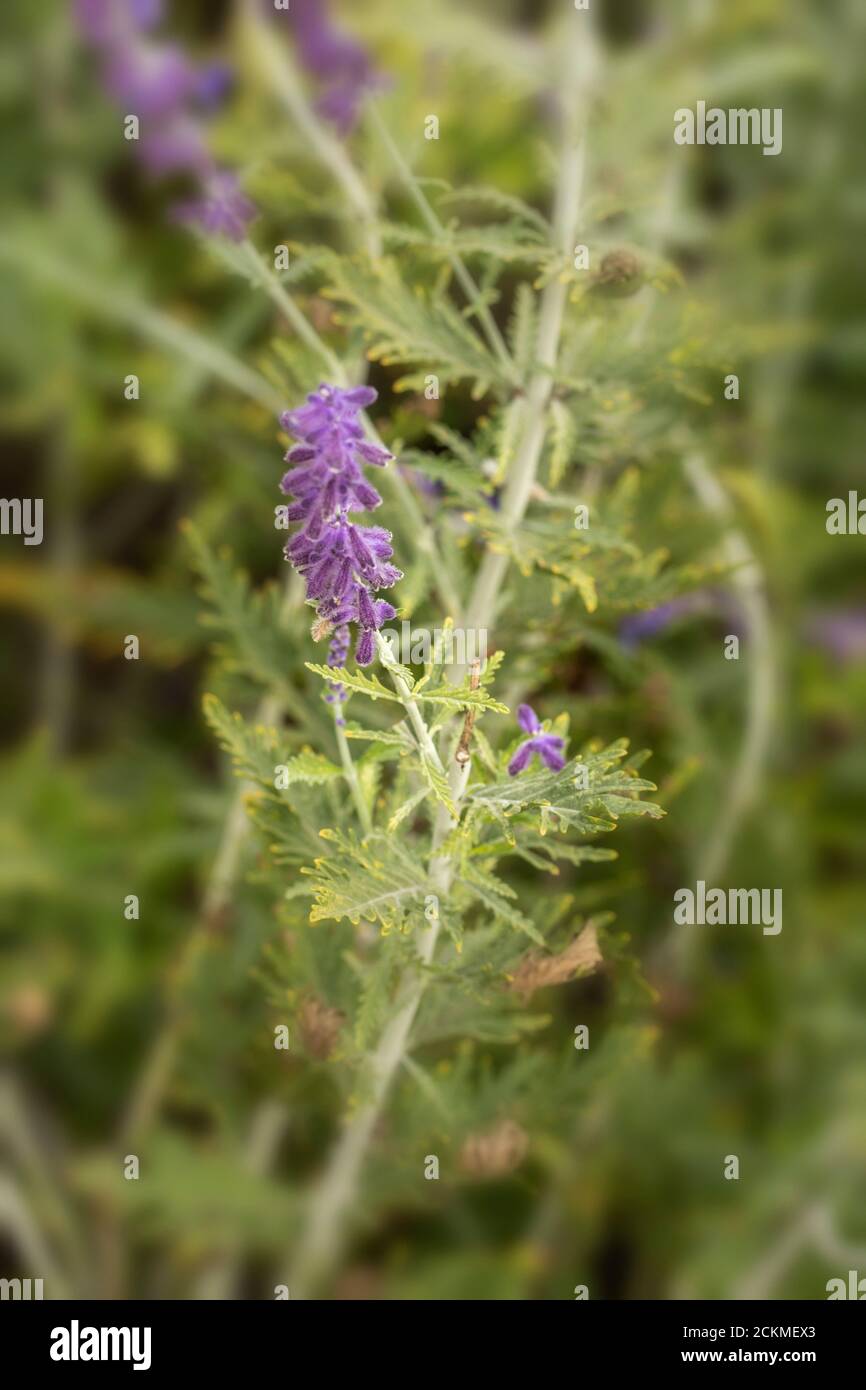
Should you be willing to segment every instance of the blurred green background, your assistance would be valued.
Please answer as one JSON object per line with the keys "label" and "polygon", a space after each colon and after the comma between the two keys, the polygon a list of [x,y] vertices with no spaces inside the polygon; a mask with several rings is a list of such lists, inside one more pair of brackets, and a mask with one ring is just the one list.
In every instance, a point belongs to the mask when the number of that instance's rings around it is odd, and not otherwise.
{"label": "blurred green background", "polygon": [[[826,534],[825,503],[864,482],[864,185],[862,162],[864,12],[853,0],[714,0],[593,2],[606,60],[592,125],[591,221],[609,243],[662,248],[679,274],[657,298],[641,354],[623,352],[614,317],[592,360],[574,366],[606,387],[610,406],[577,446],[579,463],[602,494],[631,466],[643,478],[635,524],[642,550],[664,547],[679,565],[720,566],[709,587],[737,599],[720,540],[727,527],[685,485],[682,454],[696,447],[732,502],[736,534],[755,557],[766,627],[738,663],[719,659],[729,610],[697,606],[636,643],[622,639],[623,612],[515,606],[514,626],[539,637],[517,648],[507,681],[534,680],[537,666],[576,736],[620,737],[649,749],[666,817],[623,834],[617,861],[582,877],[575,908],[612,910],[627,942],[621,970],[559,990],[544,1008],[588,1023],[595,1041],[573,1108],[541,1137],[537,1162],[508,1182],[448,1188],[434,1210],[388,1199],[388,1169],[372,1162],[369,1227],[342,1271],[335,1296],[392,1299],[560,1299],[585,1282],[595,1298],[823,1298],[827,1279],[866,1269],[866,893],[863,879],[866,659],[863,537]],[[272,402],[296,405],[299,367],[287,328],[267,299],[165,215],[166,193],[138,173],[67,8],[7,0],[1,73],[3,222],[0,245],[3,496],[46,498],[44,545],[2,537],[1,1037],[6,1060],[0,1103],[2,1274],[44,1276],[52,1293],[96,1297],[272,1297],[298,1195],[333,1121],[327,1067],[275,1059],[268,1039],[281,1014],[279,888],[250,843],[226,901],[211,878],[235,789],[200,712],[204,690],[251,711],[257,692],[213,653],[183,518],[262,585],[283,582],[280,540],[271,523],[281,461]],[[494,186],[546,211],[549,195],[543,38],[560,2],[375,0],[339,12],[391,79],[382,101],[395,137],[426,178]],[[299,132],[275,106],[235,31],[231,4],[175,3],[169,26],[196,53],[236,63],[236,89],[212,124],[213,142],[262,210],[251,237],[266,253],[279,242],[353,249],[358,228]],[[784,889],[784,931],[776,938],[743,927],[694,935],[688,961],[671,941],[672,896],[710,861],[713,882]],[[676,148],[672,111],[701,97],[714,104],[784,108],[784,151],[777,159],[746,148]],[[388,440],[424,438],[424,402],[391,394],[395,370],[372,366]],[[413,220],[366,125],[349,142],[354,162],[395,217]],[[303,622],[286,636],[285,679],[312,705]],[[263,385],[254,401],[216,367],[201,343],[221,346]],[[442,421],[469,434],[480,407],[458,390],[441,402]],[[305,284],[297,297],[323,333],[333,332],[331,305]],[[122,1158],[141,1153],[148,1181],[123,1182]],[[328,739],[327,719],[316,704],[307,737]],[[721,1181],[724,1155],[740,1156],[740,1181]],[[739,373],[740,400],[722,400],[725,373]],[[428,112],[440,114],[442,138],[423,143]],[[141,401],[123,400],[126,374],[141,377]],[[125,635],[140,637],[140,661],[123,659]],[[140,920],[124,919],[126,895],[139,895]],[[390,1125],[415,1123],[402,1100]]]}

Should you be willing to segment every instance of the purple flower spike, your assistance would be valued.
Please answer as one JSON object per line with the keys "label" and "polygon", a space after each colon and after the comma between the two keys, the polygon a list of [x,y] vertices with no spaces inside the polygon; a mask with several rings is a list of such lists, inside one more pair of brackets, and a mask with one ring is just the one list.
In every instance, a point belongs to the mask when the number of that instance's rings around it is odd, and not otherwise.
{"label": "purple flower spike", "polygon": [[565,764],[563,753],[565,745],[564,740],[561,736],[545,733],[533,709],[528,704],[521,704],[518,708],[518,722],[521,729],[531,736],[520,745],[508,764],[508,775],[515,776],[527,768],[536,753],[551,771],[556,772],[561,771]]}
{"label": "purple flower spike", "polygon": [[809,614],[805,627],[807,639],[814,645],[822,649],[841,665],[861,665],[866,663],[866,608],[853,607],[817,610]]}
{"label": "purple flower spike", "polygon": [[[327,664],[334,669],[345,665],[351,641],[350,623],[358,627],[355,658],[359,666],[370,665],[375,653],[375,631],[396,614],[389,602],[374,598],[379,590],[391,588],[403,575],[392,563],[391,534],[380,526],[363,527],[350,520],[351,514],[379,507],[382,498],[364,477],[363,465],[384,466],[393,456],[365,439],[358,413],[377,399],[377,392],[368,386],[344,389],[322,384],[300,408],[283,413],[280,424],[299,441],[285,455],[290,468],[281,481],[281,490],[295,499],[288,508],[288,519],[301,524],[284,549],[286,557],[306,580],[306,598],[315,605],[317,616],[314,635],[332,634]],[[327,697],[332,704],[347,698],[342,686],[334,682]]]}
{"label": "purple flower spike", "polygon": [[363,47],[352,38],[335,27],[329,15],[326,0],[293,0],[289,14],[302,63],[307,70],[322,86],[317,105],[319,112],[345,136],[356,124],[363,99],[367,93],[383,85],[382,80],[375,72],[370,59]]}
{"label": "purple flower spike", "polygon": [[141,164],[152,177],[185,175],[191,185],[190,196],[172,209],[174,220],[197,223],[205,232],[241,241],[256,210],[240,190],[232,173],[218,169],[208,147],[202,113],[220,104],[231,84],[231,72],[224,64],[212,64],[199,68],[179,45],[153,39],[148,34],[163,18],[162,0],[75,0],[74,15],[85,39],[99,52],[105,87],[123,114],[138,116],[142,131],[136,147]]}
{"label": "purple flower spike", "polygon": [[682,617],[705,614],[719,616],[729,625],[729,631],[737,633],[745,630],[745,617],[742,606],[734,596],[719,590],[705,589],[680,596],[654,608],[627,615],[620,624],[619,631],[620,640],[625,649],[634,650],[644,641],[653,639]]}

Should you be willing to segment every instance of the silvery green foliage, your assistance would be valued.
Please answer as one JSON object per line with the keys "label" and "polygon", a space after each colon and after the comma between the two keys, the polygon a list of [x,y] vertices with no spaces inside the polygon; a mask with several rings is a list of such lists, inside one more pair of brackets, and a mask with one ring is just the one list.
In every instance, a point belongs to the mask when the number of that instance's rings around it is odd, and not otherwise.
{"label": "silvery green foliage", "polygon": [[[388,397],[335,374],[282,417],[295,443],[283,487],[294,498],[284,519],[296,528],[285,550],[305,581],[285,605],[297,639],[306,601],[315,619],[288,678],[292,698],[268,683],[271,722],[253,723],[210,696],[207,717],[248,784],[247,809],[262,832],[289,949],[273,951],[267,986],[287,999],[312,1065],[325,1061],[342,1100],[334,1117],[343,1133],[323,1155],[296,1238],[293,1267],[301,1292],[328,1281],[366,1204],[374,1137],[404,1086],[419,1087],[432,1104],[427,1126],[402,1132],[383,1161],[400,1166],[418,1143],[430,1149],[439,1121],[430,1066],[449,1068],[449,1051],[496,1040],[496,1102],[488,1134],[474,1137],[484,1083],[467,1072],[462,1121],[445,1138],[450,1176],[502,1177],[525,1162],[540,1096],[553,1114],[561,1107],[559,1057],[572,1045],[571,1031],[552,1048],[531,1043],[545,1019],[526,1008],[535,991],[606,968],[619,951],[607,916],[592,921],[574,907],[574,888],[616,852],[594,841],[621,833],[629,819],[662,815],[626,738],[569,740],[569,715],[543,662],[530,686],[520,656],[538,645],[556,609],[649,606],[685,581],[661,552],[644,554],[629,523],[639,479],[626,471],[596,496],[578,531],[569,475],[579,460],[578,437],[592,432],[592,410],[607,407],[589,369],[578,379],[571,368],[577,344],[604,311],[595,304],[613,274],[610,254],[587,279],[569,251],[583,214],[590,79],[584,39],[570,32],[554,131],[559,150],[556,226],[518,198],[480,187],[427,195],[396,157],[422,212],[423,229],[382,221],[375,253],[346,256],[319,245],[302,247],[300,277],[338,305],[343,347],[362,340],[394,402],[434,380],[442,408],[405,454],[387,417]],[[393,606],[374,612],[375,592],[394,587],[398,616],[449,633],[453,624],[496,631],[497,651],[467,667],[435,650],[422,664],[373,640]],[[251,603],[200,541],[195,542],[218,622],[242,632],[235,604]],[[621,252],[637,288],[664,270],[658,257]],[[482,405],[473,429],[450,423],[448,398],[457,392]],[[351,516],[373,506],[381,525],[365,534]],[[381,538],[383,564],[360,550],[364,534]],[[541,717],[526,703],[501,698],[508,686],[540,703]],[[364,480],[364,464],[376,464],[385,499]],[[265,670],[248,639],[238,664]],[[361,628],[354,664],[347,661],[350,622]],[[310,659],[323,638],[331,639],[327,663]],[[333,729],[321,718],[322,699],[333,707]]]}
{"label": "silvery green foliage", "polygon": [[[15,7],[51,82],[31,84],[32,61],[10,66],[10,101],[24,139],[9,140],[2,364],[18,395],[7,422],[34,443],[64,443],[44,472],[47,558],[59,515],[84,541],[48,572],[10,548],[3,598],[55,657],[77,627],[71,756],[64,756],[64,682],[35,705],[32,664],[10,663],[8,718],[33,732],[9,758],[2,875],[14,952],[1,1023],[17,1075],[0,1093],[2,1139],[12,1158],[18,1239],[43,1228],[51,1297],[234,1296],[292,1288],[341,1138],[371,1117],[330,1265],[381,1298],[568,1298],[576,1284],[610,1296],[821,1296],[826,1279],[858,1263],[862,1121],[862,896],[851,868],[861,858],[854,709],[862,704],[862,616],[848,540],[822,549],[825,503],[860,474],[860,440],[843,419],[859,388],[851,287],[857,279],[856,160],[829,127],[860,129],[852,3],[705,6],[693,29],[667,0],[644,31],[636,7],[592,6],[616,32],[590,113],[580,225],[568,244],[558,236],[555,56],[563,46],[538,7],[530,28],[509,27],[519,7],[377,0],[342,12],[392,83],[377,102],[387,135],[423,178],[407,184],[362,93],[349,140],[312,142],[270,60],[284,51],[245,32],[239,98],[200,124],[207,168],[236,170],[244,195],[190,209],[200,241],[165,222],[171,186],[133,181],[142,150],[124,141],[118,110],[43,7]],[[328,642],[281,559],[279,415],[326,381],[357,387],[367,378],[380,395],[368,424],[391,454],[374,520],[393,533],[398,620],[425,634],[461,624],[483,573],[488,658],[479,678],[401,654],[360,669],[346,656],[342,732],[328,703]],[[771,965],[754,939],[701,937],[690,976],[665,959],[672,888],[690,881],[724,813],[755,700],[756,646],[726,664],[720,640],[741,618],[724,524],[703,506],[684,467],[696,450],[725,485],[783,616],[791,748],[733,839],[733,882],[784,881],[791,917]],[[672,76],[726,105],[785,105],[785,153],[674,146]],[[528,701],[566,764],[507,772],[527,738],[516,711]],[[525,404],[534,380],[541,442],[524,507],[507,491],[526,450]],[[560,285],[565,300],[555,360],[539,361],[545,294]],[[340,71],[300,85],[314,114]],[[429,50],[440,54],[436,107],[428,104]],[[470,714],[466,784],[452,775]],[[723,1182],[722,1159],[741,1155],[740,1181]],[[423,144],[427,109],[437,110],[438,141]],[[117,657],[122,634],[135,634],[136,661]],[[59,500],[52,468],[81,488]],[[191,589],[187,541],[201,578],[202,602]],[[185,542],[166,519],[190,513]]]}

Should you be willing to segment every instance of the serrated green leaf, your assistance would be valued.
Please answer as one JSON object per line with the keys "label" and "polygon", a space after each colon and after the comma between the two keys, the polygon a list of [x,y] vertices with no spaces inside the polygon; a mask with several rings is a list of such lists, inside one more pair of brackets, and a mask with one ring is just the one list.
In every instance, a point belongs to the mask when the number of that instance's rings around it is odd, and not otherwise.
{"label": "serrated green leaf", "polygon": [[[495,803],[499,809],[512,813],[527,811],[539,814],[542,832],[561,824],[585,834],[595,834],[614,829],[618,819],[624,816],[646,815],[657,819],[665,813],[656,804],[638,800],[642,792],[655,790],[655,784],[634,775],[632,768],[616,766],[627,754],[627,743],[621,739],[600,752],[590,752],[572,760],[559,773],[527,771],[492,786],[472,788],[468,794],[468,798],[481,805]],[[578,776],[580,767],[586,767],[588,788],[584,791]]]}
{"label": "serrated green leaf", "polygon": [[330,762],[327,758],[308,749],[304,749],[300,753],[281,764],[280,780],[287,785],[297,782],[312,784],[320,784],[344,776],[343,768]]}
{"label": "serrated green leaf", "polygon": [[465,709],[470,707],[480,711],[491,711],[503,714],[509,713],[508,707],[490,697],[482,685],[475,689],[471,689],[468,683],[458,686],[444,685],[431,689],[426,689],[417,697],[421,701],[444,705],[451,709]]}
{"label": "serrated green leaf", "polygon": [[340,683],[348,689],[370,696],[373,700],[384,699],[398,703],[402,703],[400,697],[381,682],[376,675],[368,676],[359,671],[350,672],[344,668],[333,668],[319,664],[307,662],[305,664],[308,669],[330,683]]}
{"label": "serrated green leaf", "polygon": [[388,832],[393,832],[403,820],[411,814],[426,798],[431,793],[428,785],[417,790],[397,808],[388,821]]}
{"label": "serrated green leaf", "polygon": [[[314,904],[310,916],[311,923],[326,919],[347,919],[356,924],[363,920],[378,921],[385,932],[402,926],[408,909],[421,904],[429,889],[429,882],[422,866],[399,841],[377,832],[359,842],[352,836],[342,836],[332,830],[320,834],[336,846],[334,853],[304,871],[313,881]],[[419,913],[418,921],[423,923],[423,915]]]}
{"label": "serrated green leaf", "polygon": [[422,750],[420,756],[420,764],[421,770],[430,790],[438,802],[445,806],[451,816],[456,819],[458,814],[452,798],[448,780],[441,768]]}
{"label": "serrated green leaf", "polygon": [[289,671],[282,618],[284,596],[275,584],[255,594],[246,575],[233,564],[231,554],[226,548],[215,552],[206,543],[197,528],[187,521],[183,528],[193,553],[194,563],[203,581],[203,592],[213,610],[202,618],[205,625],[220,630],[231,639],[231,645],[218,647],[219,654],[229,668],[243,671],[261,684],[271,687],[286,684]]}
{"label": "serrated green leaf", "polygon": [[492,874],[468,863],[464,863],[457,878],[461,886],[484,905],[497,919],[502,919],[522,932],[538,944],[543,944],[544,939],[532,921],[517,909],[511,901],[516,895],[511,888]]}

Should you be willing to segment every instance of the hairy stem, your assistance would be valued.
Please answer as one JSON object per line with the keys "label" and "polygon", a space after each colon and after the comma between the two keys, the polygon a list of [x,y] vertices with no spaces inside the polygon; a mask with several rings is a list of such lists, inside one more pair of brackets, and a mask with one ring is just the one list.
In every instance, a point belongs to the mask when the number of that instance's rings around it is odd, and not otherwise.
{"label": "hairy stem", "polygon": [[369,834],[373,828],[369,809],[363,797],[357,770],[352,758],[339,705],[333,705],[336,737],[341,761],[360,822],[365,834]]}
{"label": "hairy stem", "polygon": [[[397,1006],[365,1068],[364,1101],[345,1128],[330,1157],[324,1176],[316,1187],[306,1209],[306,1222],[294,1254],[289,1286],[292,1298],[308,1298],[331,1271],[341,1255],[345,1238],[345,1222],[357,1188],[363,1161],[393,1080],[407,1053],[411,1031],[428,983],[427,969],[433,960],[440,931],[439,915],[417,932],[415,969],[402,980]],[[450,890],[453,871],[447,855],[431,859],[430,882],[436,894],[444,898]],[[454,763],[448,780],[455,806],[462,800],[469,774],[469,763],[461,766]],[[433,851],[440,846],[454,823],[445,807],[439,806],[433,837]]]}
{"label": "hairy stem", "polygon": [[[557,277],[543,291],[536,346],[536,368],[531,378],[524,406],[520,442],[509,471],[501,505],[501,515],[509,534],[514,532],[522,520],[530,499],[545,437],[546,417],[551,396],[568,291],[567,281]],[[595,61],[591,38],[584,36],[585,48],[579,50],[573,33],[571,52],[572,63],[564,64],[572,85],[563,96],[561,152],[553,215],[557,249],[570,259],[579,223],[582,186],[585,167],[585,95]],[[471,630],[485,629],[493,623],[498,596],[510,562],[509,552],[488,550],[480,567],[462,625]],[[454,670],[459,680],[464,674],[461,668]],[[583,75],[577,82],[575,68]]]}
{"label": "hairy stem", "polygon": [[438,751],[425,722],[419,706],[408,685],[398,671],[394,670],[391,664],[387,645],[378,632],[376,638],[379,658],[387,670],[406,711],[421,748],[437,770],[444,773],[444,768],[441,762]]}
{"label": "hairy stem", "polygon": [[723,543],[725,556],[732,568],[732,582],[739,593],[746,617],[749,647],[748,683],[749,693],[744,738],[724,802],[698,869],[698,877],[712,884],[724,868],[738,826],[755,799],[772,733],[776,680],[773,634],[762,571],[745,536],[733,526],[733,509],[726,493],[699,453],[691,453],[685,461],[685,472],[701,504],[726,528]]}
{"label": "hairy stem", "polygon": [[[745,731],[734,771],[730,778],[696,876],[711,884],[723,872],[742,820],[755,800],[771,742],[777,678],[773,633],[764,574],[752,548],[743,532],[736,527],[734,508],[703,455],[693,449],[685,453],[684,473],[699,503],[724,529],[723,549],[733,572],[732,584],[738,589],[748,623],[750,658],[747,669],[747,707]],[[679,165],[671,164],[664,181],[663,191],[653,229],[656,247],[664,247],[676,225],[681,193],[682,176]],[[638,346],[646,329],[653,303],[649,290],[644,291],[644,302],[629,339],[632,346]],[[673,947],[682,964],[698,939],[679,932]],[[673,937],[662,944],[662,954],[670,948]]]}
{"label": "hairy stem", "polygon": [[469,302],[470,307],[478,319],[505,376],[513,384],[518,384],[515,367],[501,333],[481,292],[462,259],[450,243],[450,237],[425,195],[418,181],[396,144],[375,103],[369,102],[370,120],[428,229],[443,245],[449,263]]}

